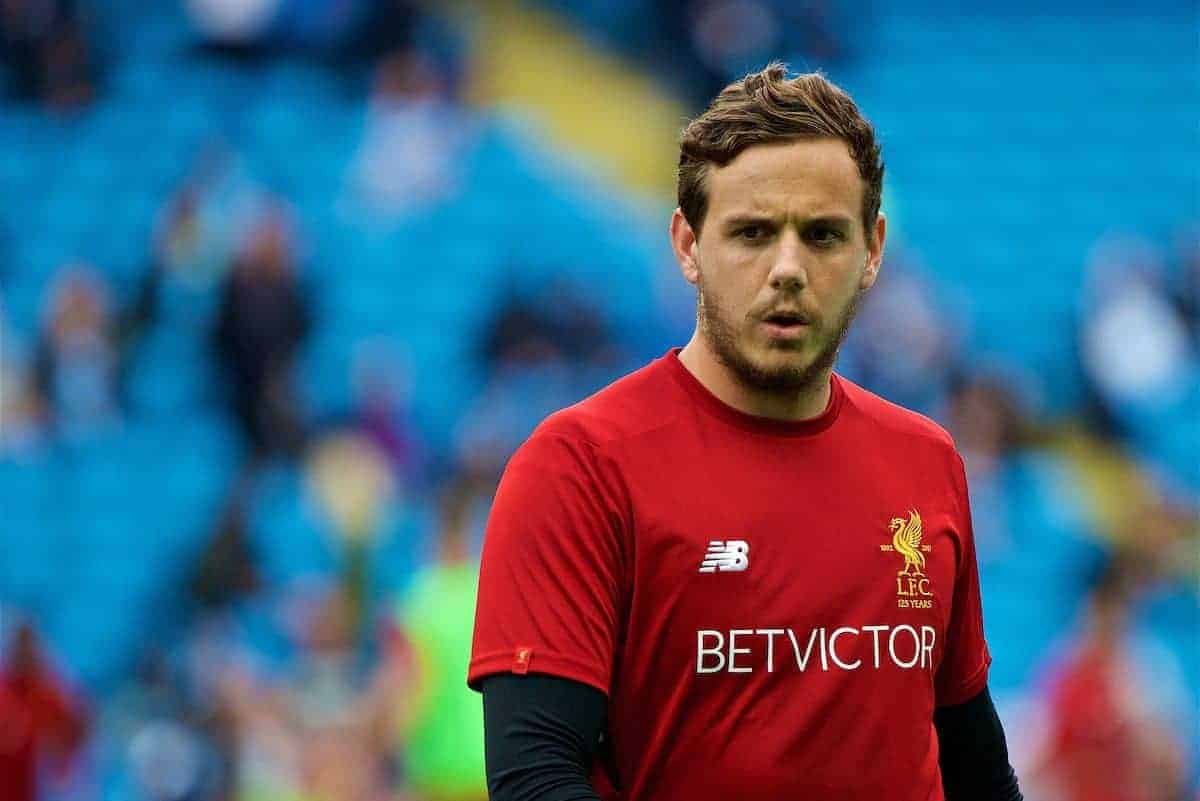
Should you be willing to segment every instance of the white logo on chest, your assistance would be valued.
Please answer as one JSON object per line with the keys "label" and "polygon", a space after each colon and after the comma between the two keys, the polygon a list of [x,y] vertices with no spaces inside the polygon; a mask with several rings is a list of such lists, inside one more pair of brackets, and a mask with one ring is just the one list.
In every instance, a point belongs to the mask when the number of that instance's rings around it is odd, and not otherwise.
{"label": "white logo on chest", "polygon": [[728,572],[736,572],[745,571],[749,565],[748,551],[750,546],[746,541],[738,540],[712,540],[709,544],[706,554],[699,568],[699,573]]}

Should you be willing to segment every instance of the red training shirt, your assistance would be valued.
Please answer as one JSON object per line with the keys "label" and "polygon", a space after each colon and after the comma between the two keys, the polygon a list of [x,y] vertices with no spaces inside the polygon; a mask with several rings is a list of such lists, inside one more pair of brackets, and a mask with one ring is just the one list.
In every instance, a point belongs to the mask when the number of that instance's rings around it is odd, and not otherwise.
{"label": "red training shirt", "polygon": [[598,760],[592,780],[605,799],[717,801],[943,801],[933,707],[965,702],[984,688],[991,659],[984,637],[977,568],[963,463],[948,432],[924,416],[896,406],[833,373],[830,402],[820,417],[794,423],[742,414],[715,397],[683,366],[675,350],[544,421],[512,457],[501,480],[485,533],[469,685],[497,672],[546,673],[586,683],[607,693],[612,760]]}

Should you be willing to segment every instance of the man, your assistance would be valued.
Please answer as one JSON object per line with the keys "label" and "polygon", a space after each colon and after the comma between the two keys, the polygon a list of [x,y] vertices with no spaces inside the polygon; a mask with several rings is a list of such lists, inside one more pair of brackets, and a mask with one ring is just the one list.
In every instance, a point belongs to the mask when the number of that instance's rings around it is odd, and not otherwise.
{"label": "man", "polygon": [[784,65],[774,64],[731,85],[683,133],[671,242],[682,273],[698,289],[697,326],[691,342],[543,422],[512,458],[499,486],[485,536],[469,684],[483,692],[488,779],[493,799],[589,799],[721,801],[1008,801],[1021,798],[986,682],[991,659],[985,641],[964,468],[950,435],[933,421],[889,403],[831,371],[859,301],[880,271],[887,223],[879,213],[883,168],[873,129],[846,94],[816,73],[789,79]]}

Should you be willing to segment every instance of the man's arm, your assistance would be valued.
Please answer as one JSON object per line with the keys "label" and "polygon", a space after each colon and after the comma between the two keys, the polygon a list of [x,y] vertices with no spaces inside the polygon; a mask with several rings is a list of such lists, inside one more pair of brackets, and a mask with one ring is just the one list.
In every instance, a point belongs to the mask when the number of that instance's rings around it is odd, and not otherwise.
{"label": "man's arm", "polygon": [[1023,801],[1017,780],[1009,761],[1004,731],[987,687],[965,703],[935,708],[934,719],[939,741],[939,758],[946,801]]}
{"label": "man's arm", "polygon": [[600,801],[588,778],[597,752],[604,725],[607,698],[599,690],[584,683],[549,675],[500,673],[485,678],[481,684],[483,695],[487,783],[491,801]]}

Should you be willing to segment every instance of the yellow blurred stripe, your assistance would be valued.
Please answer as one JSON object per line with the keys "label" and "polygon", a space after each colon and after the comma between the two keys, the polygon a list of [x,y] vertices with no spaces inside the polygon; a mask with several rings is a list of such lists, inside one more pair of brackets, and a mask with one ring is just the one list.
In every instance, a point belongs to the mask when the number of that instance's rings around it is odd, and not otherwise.
{"label": "yellow blurred stripe", "polygon": [[639,193],[668,198],[673,196],[678,133],[686,121],[687,109],[654,82],[614,56],[586,42],[565,21],[546,11],[529,8],[512,0],[471,4],[477,26],[468,96],[472,104],[516,107],[543,125],[549,138],[568,152],[584,155],[611,179]]}

